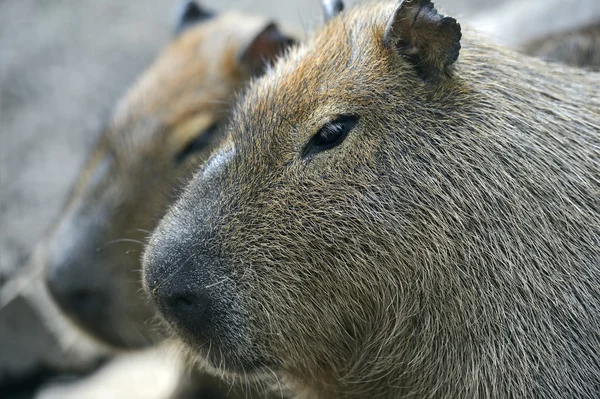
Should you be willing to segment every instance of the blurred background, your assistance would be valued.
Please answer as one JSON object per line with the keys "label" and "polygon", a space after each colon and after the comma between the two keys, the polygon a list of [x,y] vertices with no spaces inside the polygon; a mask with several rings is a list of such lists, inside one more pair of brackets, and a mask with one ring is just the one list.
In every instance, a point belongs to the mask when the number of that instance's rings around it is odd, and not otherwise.
{"label": "blurred background", "polygon": [[[179,2],[172,0],[0,0],[0,397],[27,398],[42,394],[52,375],[54,383],[61,370],[91,370],[105,355],[106,351],[75,333],[70,341],[47,332],[47,318],[40,320],[40,313],[50,313],[36,296],[36,277],[39,273],[34,249],[60,211],[72,183],[118,98],[171,38],[174,11]],[[533,1],[489,0],[437,0],[436,6],[462,23],[471,22],[497,42],[516,48],[529,41],[550,34],[600,20],[600,0]],[[302,36],[322,22],[319,0],[201,0],[203,5],[216,11],[234,8],[250,13],[270,16],[283,27]]]}

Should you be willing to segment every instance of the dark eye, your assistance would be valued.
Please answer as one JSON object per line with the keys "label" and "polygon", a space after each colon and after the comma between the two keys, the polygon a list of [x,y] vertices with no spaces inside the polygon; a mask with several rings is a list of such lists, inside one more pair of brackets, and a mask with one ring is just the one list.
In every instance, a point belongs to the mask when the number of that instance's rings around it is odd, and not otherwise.
{"label": "dark eye", "polygon": [[186,160],[189,156],[206,148],[209,147],[214,140],[219,131],[219,126],[216,124],[214,124],[199,134],[189,143],[177,154],[175,159],[178,164]]}
{"label": "dark eye", "polygon": [[306,157],[306,156],[330,149],[337,146],[343,142],[349,132],[357,125],[359,118],[358,116],[350,115],[337,116],[334,120],[328,122],[311,138],[302,151],[302,157]]}

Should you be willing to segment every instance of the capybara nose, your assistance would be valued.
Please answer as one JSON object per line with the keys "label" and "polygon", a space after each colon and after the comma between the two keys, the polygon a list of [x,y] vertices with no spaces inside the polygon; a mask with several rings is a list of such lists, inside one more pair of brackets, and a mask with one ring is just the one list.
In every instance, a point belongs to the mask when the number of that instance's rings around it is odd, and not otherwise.
{"label": "capybara nose", "polygon": [[209,335],[214,320],[213,313],[220,310],[215,298],[211,297],[209,276],[206,269],[200,265],[211,263],[207,258],[202,256],[201,251],[198,245],[190,246],[184,234],[180,232],[177,236],[155,236],[147,247],[144,256],[144,281],[146,290],[152,299],[159,312],[170,325],[186,335],[203,340]]}
{"label": "capybara nose", "polygon": [[211,324],[211,310],[210,312],[211,303],[209,295],[201,290],[197,290],[193,292],[175,287],[159,287],[155,291],[155,300],[163,314],[170,322],[196,336],[202,336],[203,329],[207,327]]}
{"label": "capybara nose", "polygon": [[[98,318],[106,304],[107,295],[102,290],[98,279],[91,278],[92,272],[92,266],[80,264],[75,257],[68,255],[57,256],[51,257],[46,269],[46,284],[51,295],[54,299],[65,312],[75,318],[81,320],[93,320]],[[89,269],[86,274],[85,269]]]}
{"label": "capybara nose", "polygon": [[55,273],[48,276],[46,280],[47,286],[52,297],[66,313],[77,319],[84,320],[98,318],[106,304],[105,296],[99,290],[74,282],[67,278],[61,278],[60,274]]}
{"label": "capybara nose", "polygon": [[[226,276],[223,265],[225,262],[220,256],[218,248],[212,245],[215,239],[215,230],[206,228],[194,228],[190,223],[206,226],[207,207],[196,207],[188,209],[183,206],[171,209],[154,231],[143,255],[143,277],[144,287],[163,319],[179,333],[201,345],[210,339],[216,339],[223,320],[231,310],[228,305],[229,280]],[[225,162],[222,158],[216,162]]]}

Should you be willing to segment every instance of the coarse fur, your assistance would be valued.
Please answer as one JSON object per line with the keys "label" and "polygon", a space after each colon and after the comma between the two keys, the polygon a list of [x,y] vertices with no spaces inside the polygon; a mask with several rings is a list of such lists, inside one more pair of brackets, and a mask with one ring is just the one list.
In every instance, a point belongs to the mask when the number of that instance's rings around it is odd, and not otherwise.
{"label": "coarse fur", "polygon": [[[226,143],[196,175],[156,229],[144,254],[144,282],[163,316],[191,352],[219,371],[237,375],[275,370],[302,398],[596,398],[600,389],[600,75],[534,59],[488,43],[468,28],[462,30],[460,55],[453,65],[434,58],[425,71],[415,58],[402,53],[407,47],[390,47],[384,39],[399,8],[429,1],[364,4],[335,18],[273,67],[264,77],[252,83],[236,107]],[[317,133],[341,115],[352,115],[359,121],[341,144],[322,152],[305,151]],[[431,80],[429,72],[443,72]]]}
{"label": "coarse fur", "polygon": [[600,71],[600,21],[584,27],[552,35],[539,39],[533,41],[523,46],[523,52],[549,61],[560,62],[576,67],[582,67],[597,71]]}
{"label": "coarse fur", "polygon": [[[185,25],[178,24],[176,37],[128,91],[117,107],[109,123],[92,152],[48,241],[49,252],[46,269],[48,287],[61,308],[77,326],[97,339],[115,348],[130,349],[156,344],[164,338],[155,320],[155,309],[143,293],[140,277],[140,255],[147,236],[156,225],[168,205],[187,180],[193,168],[205,161],[222,139],[222,127],[230,116],[230,107],[237,93],[250,78],[263,72],[261,67],[277,58],[292,41],[280,32],[275,24],[265,18],[232,12],[208,17],[203,13],[195,12],[203,18],[195,23],[186,12]],[[201,385],[204,391],[220,389],[223,397],[231,388],[227,386],[216,388],[214,378],[195,376],[193,383]],[[198,5],[187,1],[186,10],[199,11]]]}

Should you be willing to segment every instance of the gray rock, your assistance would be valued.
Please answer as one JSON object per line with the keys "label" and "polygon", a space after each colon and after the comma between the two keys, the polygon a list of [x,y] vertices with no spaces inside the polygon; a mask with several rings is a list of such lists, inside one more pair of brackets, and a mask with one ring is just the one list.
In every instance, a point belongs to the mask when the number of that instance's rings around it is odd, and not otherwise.
{"label": "gray rock", "polygon": [[47,333],[46,327],[43,323],[36,310],[24,297],[18,297],[3,308],[0,312],[0,382],[12,378],[17,378],[26,374],[36,367],[46,367],[53,363],[54,359],[60,358],[61,352],[58,342],[52,335]]}
{"label": "gray rock", "polygon": [[27,381],[31,384],[41,381],[42,374],[48,375],[64,372],[81,373],[92,369],[104,358],[111,353],[108,349],[79,332],[59,311],[50,298],[42,279],[41,261],[44,257],[43,246],[40,246],[26,265],[1,288],[0,295],[0,387],[9,385],[13,386],[20,381]]}

